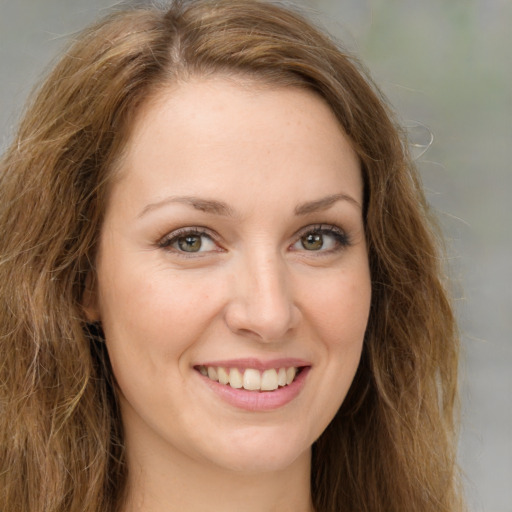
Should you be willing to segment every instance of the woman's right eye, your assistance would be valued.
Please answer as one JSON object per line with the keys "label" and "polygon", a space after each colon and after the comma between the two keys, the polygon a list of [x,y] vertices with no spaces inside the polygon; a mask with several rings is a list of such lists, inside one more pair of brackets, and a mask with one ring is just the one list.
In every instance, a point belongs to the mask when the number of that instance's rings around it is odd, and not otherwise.
{"label": "woman's right eye", "polygon": [[160,247],[165,249],[187,254],[211,252],[219,250],[219,248],[210,235],[197,229],[183,229],[165,236],[159,243]]}

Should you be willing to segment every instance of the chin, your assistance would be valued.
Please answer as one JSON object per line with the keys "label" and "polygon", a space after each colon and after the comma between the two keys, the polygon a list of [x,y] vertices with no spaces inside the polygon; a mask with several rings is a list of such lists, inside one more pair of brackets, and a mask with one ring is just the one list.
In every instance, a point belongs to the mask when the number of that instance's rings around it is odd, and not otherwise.
{"label": "chin", "polygon": [[296,463],[310,458],[311,448],[307,448],[304,452],[291,454],[287,453],[269,454],[271,453],[247,454],[238,454],[235,459],[225,459],[218,462],[228,471],[234,472],[240,475],[252,475],[270,473],[277,473],[288,470]]}
{"label": "chin", "polygon": [[299,435],[294,436],[289,433],[269,432],[263,435],[252,428],[245,432],[239,432],[224,443],[218,443],[214,452],[210,449],[206,457],[220,467],[241,474],[249,474],[278,472],[286,470],[299,461],[303,463],[310,458],[312,444]]}

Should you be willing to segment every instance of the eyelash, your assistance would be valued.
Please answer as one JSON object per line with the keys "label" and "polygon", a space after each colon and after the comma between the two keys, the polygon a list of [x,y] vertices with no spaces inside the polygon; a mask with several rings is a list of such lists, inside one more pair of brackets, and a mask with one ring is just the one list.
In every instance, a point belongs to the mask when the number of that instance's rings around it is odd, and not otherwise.
{"label": "eyelash", "polygon": [[[329,236],[334,237],[335,247],[325,250],[308,250],[304,247],[291,250],[321,255],[331,254],[342,250],[351,245],[350,237],[341,229],[333,225],[317,224],[319,225],[307,226],[297,233],[295,242],[288,247],[292,248],[299,243],[308,235],[314,235]],[[213,251],[186,251],[171,247],[179,242],[180,238],[191,237],[205,237],[218,246],[217,239],[211,231],[205,228],[197,227],[189,227],[176,230],[164,236],[158,243],[158,247],[165,250],[170,251],[183,257],[198,257],[204,253],[208,253]],[[223,252],[222,247],[218,250],[213,252]]]}
{"label": "eyelash", "polygon": [[297,241],[292,246],[301,242],[305,236],[312,234],[315,235],[329,236],[334,237],[335,247],[325,250],[308,250],[304,248],[299,250],[303,250],[308,253],[319,254],[323,255],[328,254],[332,254],[350,246],[351,245],[351,241],[347,233],[338,227],[333,225],[318,224],[313,226],[307,226],[297,234]]}
{"label": "eyelash", "polygon": [[199,227],[189,227],[176,230],[166,235],[158,242],[158,246],[163,249],[170,250],[185,257],[190,257],[197,256],[198,252],[188,252],[173,248],[172,245],[178,242],[180,238],[191,237],[205,237],[218,245],[216,241],[216,237],[207,229]]}

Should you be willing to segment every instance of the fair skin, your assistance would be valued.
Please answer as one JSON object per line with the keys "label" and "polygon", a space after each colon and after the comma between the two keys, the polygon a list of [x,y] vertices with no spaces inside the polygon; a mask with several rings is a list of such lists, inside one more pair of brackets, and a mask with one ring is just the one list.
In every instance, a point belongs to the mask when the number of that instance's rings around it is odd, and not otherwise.
{"label": "fair skin", "polygon": [[293,88],[277,88],[222,78],[194,79],[161,92],[139,112],[109,199],[97,259],[97,284],[85,302],[89,321],[101,321],[119,392],[129,470],[129,483],[125,512],[214,511],[312,511],[309,483],[311,447],[332,419],[346,395],[359,363],[369,310],[371,290],[362,214],[363,186],[358,160],[328,106],[313,93]]}

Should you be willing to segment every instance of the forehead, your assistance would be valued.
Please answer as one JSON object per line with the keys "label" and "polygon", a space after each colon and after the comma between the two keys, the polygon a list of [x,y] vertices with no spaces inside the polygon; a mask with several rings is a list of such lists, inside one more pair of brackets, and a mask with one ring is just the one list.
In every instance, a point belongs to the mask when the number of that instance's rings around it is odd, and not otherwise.
{"label": "forehead", "polygon": [[[338,184],[350,190],[362,200],[362,182],[358,159],[335,116],[325,101],[311,91],[296,87],[272,87],[258,83],[217,78],[180,83],[160,91],[142,107],[135,119],[120,168],[119,185],[122,190],[129,183],[138,196],[180,194],[196,195],[197,189],[209,196],[219,195],[229,184],[231,196],[234,189],[250,189],[264,183],[273,186],[278,197],[286,186],[291,194],[323,195]],[[267,186],[265,196],[272,196],[273,189]]]}

